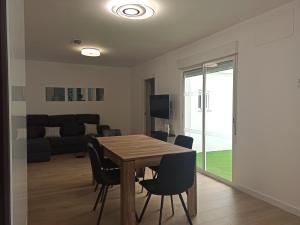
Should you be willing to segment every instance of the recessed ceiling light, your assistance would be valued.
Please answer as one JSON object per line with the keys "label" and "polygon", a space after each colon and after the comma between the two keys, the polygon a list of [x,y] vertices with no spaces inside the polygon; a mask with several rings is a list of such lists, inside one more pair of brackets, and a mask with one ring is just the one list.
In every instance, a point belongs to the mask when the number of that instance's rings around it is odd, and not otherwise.
{"label": "recessed ceiling light", "polygon": [[100,55],[100,50],[95,48],[84,48],[82,49],[81,50],[81,54],[85,56],[94,57],[99,57]]}
{"label": "recessed ceiling light", "polygon": [[134,20],[142,19],[146,19],[153,16],[155,13],[154,7],[149,1],[135,0],[130,0],[116,1],[117,0],[110,2],[108,6],[109,10],[115,14],[115,15],[128,19],[136,19]]}

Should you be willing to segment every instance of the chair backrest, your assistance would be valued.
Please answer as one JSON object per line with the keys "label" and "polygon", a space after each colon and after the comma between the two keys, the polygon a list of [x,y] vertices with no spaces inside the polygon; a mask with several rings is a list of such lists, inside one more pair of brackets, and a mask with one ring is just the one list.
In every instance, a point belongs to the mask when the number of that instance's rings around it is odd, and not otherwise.
{"label": "chair backrest", "polygon": [[105,176],[105,175],[102,168],[103,168],[102,161],[100,159],[99,155],[97,151],[90,142],[89,144],[88,142],[88,147],[90,159],[90,161],[92,169],[92,173],[94,178],[98,183],[102,183]]}
{"label": "chair backrest", "polygon": [[159,131],[155,131],[151,133],[151,137],[152,137],[159,140],[167,142],[168,137],[168,133],[167,132]]}
{"label": "chair backrest", "polygon": [[108,130],[103,130],[103,136],[107,137],[108,136],[121,136],[121,130],[119,129],[108,129],[110,130],[106,129]]}
{"label": "chair backrest", "polygon": [[109,130],[110,128],[110,126],[108,125],[100,125],[100,127],[99,125],[97,129],[100,136],[104,136],[103,133],[104,130]]}
{"label": "chair backrest", "polygon": [[191,152],[175,154],[169,154],[162,157],[161,163],[158,171],[156,187],[155,187],[161,194],[168,195],[175,195],[186,191],[192,186],[194,182],[196,158],[196,151],[191,151]]}
{"label": "chair backrest", "polygon": [[105,160],[104,159],[104,153],[103,146],[101,146],[99,142],[96,138],[97,137],[95,137],[91,135],[89,135],[88,138],[88,143],[92,144],[93,148],[96,149],[101,161]]}
{"label": "chair backrest", "polygon": [[174,144],[179,146],[187,148],[192,149],[193,145],[193,138],[191,137],[182,135],[178,135],[175,140]]}

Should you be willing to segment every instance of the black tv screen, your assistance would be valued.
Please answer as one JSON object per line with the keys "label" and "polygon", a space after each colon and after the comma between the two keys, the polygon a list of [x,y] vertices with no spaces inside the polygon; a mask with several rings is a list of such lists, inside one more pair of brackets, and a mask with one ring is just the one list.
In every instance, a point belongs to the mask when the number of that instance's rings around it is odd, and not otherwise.
{"label": "black tv screen", "polygon": [[170,100],[169,95],[154,95],[150,96],[150,113],[151,117],[161,118],[165,119],[169,119],[170,115]]}

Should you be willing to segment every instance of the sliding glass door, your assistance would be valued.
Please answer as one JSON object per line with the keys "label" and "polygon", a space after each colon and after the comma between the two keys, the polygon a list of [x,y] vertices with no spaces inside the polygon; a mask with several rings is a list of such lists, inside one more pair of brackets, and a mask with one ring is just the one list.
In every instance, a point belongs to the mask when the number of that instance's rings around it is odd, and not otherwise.
{"label": "sliding glass door", "polygon": [[234,59],[228,59],[220,61],[212,62],[204,64],[201,68],[184,72],[185,102],[185,114],[184,118],[185,128],[185,134],[194,137],[194,149],[197,150],[197,167],[207,173],[228,181],[232,181],[232,158],[233,116],[234,95],[233,92]]}

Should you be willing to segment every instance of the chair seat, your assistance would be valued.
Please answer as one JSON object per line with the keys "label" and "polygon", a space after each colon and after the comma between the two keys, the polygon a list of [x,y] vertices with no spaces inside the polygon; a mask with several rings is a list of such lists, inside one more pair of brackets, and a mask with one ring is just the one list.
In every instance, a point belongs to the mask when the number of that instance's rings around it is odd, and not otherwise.
{"label": "chair seat", "polygon": [[154,191],[155,184],[154,180],[150,179],[152,180],[143,180],[139,182],[140,184],[141,185],[148,191],[151,193],[155,192]]}
{"label": "chair seat", "polygon": [[109,170],[105,171],[105,177],[103,177],[103,181],[99,180],[96,177],[97,182],[101,184],[101,183],[105,185],[116,185],[120,184],[120,170]]}
{"label": "chair seat", "polygon": [[159,190],[156,189],[156,183],[157,183],[156,179],[149,179],[151,180],[146,180],[140,181],[140,185],[142,185],[146,190],[152,194],[157,195],[162,195],[161,191],[160,193]]}
{"label": "chair seat", "polygon": [[103,161],[103,167],[106,169],[110,169],[108,170],[113,169],[120,169],[118,167],[114,162],[107,158],[106,157]]}

